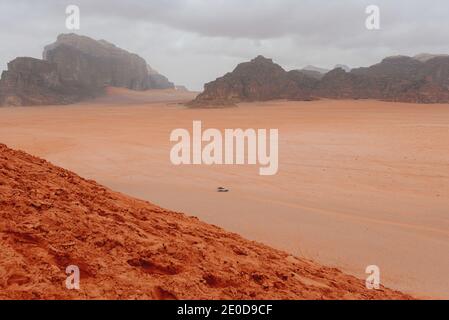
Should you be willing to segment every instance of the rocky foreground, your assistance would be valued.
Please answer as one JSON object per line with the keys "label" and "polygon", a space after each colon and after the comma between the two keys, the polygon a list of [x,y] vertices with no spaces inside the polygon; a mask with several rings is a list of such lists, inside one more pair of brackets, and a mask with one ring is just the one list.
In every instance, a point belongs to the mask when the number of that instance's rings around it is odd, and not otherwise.
{"label": "rocky foreground", "polygon": [[449,103],[449,55],[438,55],[422,54],[414,57],[400,56],[390,57],[375,65],[365,68],[350,69],[345,66],[340,66],[328,72],[317,68],[287,71],[269,59],[260,56],[250,61],[238,65],[235,70],[212,82],[205,85],[204,92],[188,105],[198,107],[224,105],[230,105],[240,102],[262,101],[278,99],[301,100],[305,101],[320,98],[343,99],[373,99],[389,101],[420,103]]}
{"label": "rocky foreground", "polygon": [[56,42],[44,48],[43,60],[25,57],[20,57],[8,63],[8,70],[3,72],[0,81],[0,106],[18,106],[68,104],[95,97],[104,94],[104,87],[117,87],[140,91],[151,89],[171,89],[175,87],[168,79],[150,67],[144,59],[137,55],[128,52],[104,40],[95,40],[88,37],[74,34],[60,34]]}
{"label": "rocky foreground", "polygon": [[[147,202],[134,199],[112,191],[92,181],[86,180],[69,171],[54,166],[43,160],[0,144],[0,299],[194,299],[410,299],[410,296],[386,288],[376,291],[366,289],[363,281],[344,274],[338,270],[321,266],[317,264],[245,239],[214,226],[203,223],[196,218],[162,209]],[[77,265],[81,271],[81,290],[73,291],[65,288],[66,270],[67,265]]]}

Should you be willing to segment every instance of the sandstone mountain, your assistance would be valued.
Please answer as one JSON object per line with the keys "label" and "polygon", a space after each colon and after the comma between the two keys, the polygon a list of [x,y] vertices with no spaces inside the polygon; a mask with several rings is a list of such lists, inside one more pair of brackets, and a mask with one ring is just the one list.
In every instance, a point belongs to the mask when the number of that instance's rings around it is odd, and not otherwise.
{"label": "sandstone mountain", "polygon": [[143,58],[119,48],[114,45],[103,40],[97,41],[88,37],[71,34],[63,34],[58,37],[56,42],[45,47],[43,54],[43,60],[28,58],[20,58],[15,60],[8,65],[8,71],[4,72],[0,81],[0,105],[31,105],[54,104],[66,104],[71,103],[102,94],[106,86],[127,88],[133,90],[161,89],[174,88],[174,84],[168,81],[168,79],[152,69]]}
{"label": "sandstone mountain", "polygon": [[56,42],[44,48],[43,59],[56,64],[62,79],[67,81],[76,82],[88,87],[98,87],[107,86],[127,88],[133,90],[145,90],[155,88],[172,88],[175,86],[165,78],[165,80],[156,72],[149,67],[144,59],[137,55],[128,52],[104,40],[97,41],[88,37],[74,34],[60,34]]}
{"label": "sandstone mountain", "polygon": [[[295,257],[199,221],[195,218],[163,209],[149,203],[114,192],[92,181],[84,179],[69,171],[56,167],[45,161],[22,152],[12,150],[0,144],[0,299],[410,299],[410,296],[383,287],[379,290],[366,290],[364,281],[343,273],[336,269],[324,267],[311,261]],[[80,290],[68,290],[65,285],[66,269],[70,265],[78,266],[81,274]]]}
{"label": "sandstone mountain", "polygon": [[309,65],[300,70],[303,71],[310,71],[317,72],[321,74],[325,74],[330,71],[329,69],[318,67],[311,65]]}
{"label": "sandstone mountain", "polygon": [[313,70],[299,69],[301,70],[296,70],[307,76],[317,80],[321,80],[324,77],[325,73],[322,73],[318,71]]}
{"label": "sandstone mountain", "polygon": [[330,71],[330,70],[323,68],[317,67],[312,65],[308,65],[308,66],[298,70],[299,71],[303,74],[318,80],[322,79],[322,78],[326,73]]}
{"label": "sandstone mountain", "polygon": [[301,70],[287,72],[271,60],[259,57],[249,62],[239,65],[233,72],[205,85],[205,90],[189,105],[200,106],[235,103],[241,101],[260,101],[276,99],[286,99],[307,100],[319,98],[346,99],[376,99],[390,101],[422,103],[449,103],[449,56],[441,55],[420,55],[416,57],[399,56],[389,57],[371,67],[351,69],[345,66],[341,66],[322,75],[316,70]]}
{"label": "sandstone mountain", "polygon": [[8,70],[3,72],[0,82],[0,105],[16,106],[29,105],[58,104],[66,104],[75,102],[87,97],[93,97],[98,93],[95,89],[78,87],[75,83],[67,83],[60,78],[55,64],[34,58],[20,57],[8,63]]}
{"label": "sandstone mountain", "polygon": [[[312,65],[308,65],[302,69],[298,70],[304,74],[319,80],[323,78],[325,74],[326,74],[331,71],[331,70],[325,68],[317,67]],[[337,64],[332,70],[340,68],[347,72],[351,72],[351,68],[349,66],[342,64]]]}
{"label": "sandstone mountain", "polygon": [[359,68],[346,72],[341,69],[336,69],[326,74],[318,84],[314,92],[316,96],[329,98],[368,99],[377,99],[391,101],[421,103],[445,103],[449,102],[449,57],[434,57],[424,62],[407,56],[397,56],[384,59],[382,62],[367,68]]}
{"label": "sandstone mountain", "polygon": [[174,84],[168,80],[168,78],[162,75],[157,71],[152,68],[150,67],[152,66],[147,65],[148,73],[148,87],[151,89],[171,89],[176,88]]}
{"label": "sandstone mountain", "polygon": [[196,100],[189,104],[191,106],[233,104],[242,101],[262,101],[276,99],[290,99],[307,100],[311,99],[311,91],[318,80],[299,71],[286,72],[283,68],[269,59],[259,56],[249,62],[243,63],[238,65],[233,72],[229,73],[213,82],[206,84],[204,92],[198,96]]}
{"label": "sandstone mountain", "polygon": [[337,64],[333,69],[341,68],[342,69],[347,72],[350,72],[351,71],[351,67],[348,66],[343,64]]}

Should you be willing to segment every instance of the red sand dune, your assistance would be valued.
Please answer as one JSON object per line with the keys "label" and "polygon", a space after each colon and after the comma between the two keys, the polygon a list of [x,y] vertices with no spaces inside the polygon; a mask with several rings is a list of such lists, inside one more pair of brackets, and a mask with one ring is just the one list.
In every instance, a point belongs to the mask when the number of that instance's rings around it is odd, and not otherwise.
{"label": "red sand dune", "polygon": [[[338,270],[325,267],[304,259],[299,259],[261,244],[249,241],[214,226],[202,223],[198,219],[162,209],[147,202],[131,198],[113,191],[23,152],[12,150],[0,144],[0,299],[287,299],[407,299],[411,297],[385,288],[375,291],[365,289],[363,281],[344,274]],[[65,268],[72,264],[79,266],[81,271],[81,289],[77,291],[65,289]]]}

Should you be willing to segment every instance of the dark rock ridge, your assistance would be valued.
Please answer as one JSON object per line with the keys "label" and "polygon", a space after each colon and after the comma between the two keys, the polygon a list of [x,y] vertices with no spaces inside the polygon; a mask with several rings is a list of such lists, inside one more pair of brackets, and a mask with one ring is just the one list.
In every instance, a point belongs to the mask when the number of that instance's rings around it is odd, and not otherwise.
{"label": "dark rock ridge", "polygon": [[238,65],[233,72],[229,73],[213,82],[206,84],[204,92],[188,105],[190,106],[215,105],[231,105],[237,102],[246,101],[262,101],[276,99],[291,99],[306,100],[311,99],[311,91],[316,84],[317,80],[299,71],[294,71],[286,72],[280,65],[273,63],[272,59],[267,59],[262,56],[259,56],[249,62],[243,63]]}
{"label": "dark rock ridge", "polygon": [[441,55],[431,55],[426,54],[414,57],[398,56],[386,58],[381,62],[370,67],[353,69],[348,72],[340,67],[330,71],[324,75],[320,75],[316,70],[299,70],[287,72],[270,60],[260,56],[249,62],[241,64],[232,72],[217,80],[206,84],[204,92],[188,105],[193,106],[202,106],[224,104],[233,104],[244,101],[261,101],[279,99],[309,100],[319,98],[346,99],[375,99],[389,101],[421,103],[449,103],[449,56]]}
{"label": "dark rock ridge", "polygon": [[73,34],[64,34],[59,36],[56,42],[44,48],[43,60],[31,58],[17,58],[8,64],[8,70],[3,72],[0,82],[0,105],[18,106],[27,105],[68,104],[97,96],[103,93],[106,86],[122,87],[134,90],[161,89],[174,88],[174,84],[165,77],[149,67],[145,60],[137,55],[130,53],[103,40],[97,41],[87,37]]}
{"label": "dark rock ridge", "polygon": [[404,56],[388,57],[380,63],[367,68],[359,68],[346,72],[341,69],[335,69],[325,75],[318,84],[314,91],[315,96],[329,98],[368,99],[376,99],[389,101],[423,103],[445,103],[449,102],[449,57],[440,56],[429,59],[423,62],[414,58]]}
{"label": "dark rock ridge", "polygon": [[60,79],[56,65],[49,62],[37,59],[25,57],[20,57],[8,63],[8,70],[3,72],[0,82],[0,105],[14,106],[31,105],[56,104],[66,104],[78,101],[85,97],[93,97],[97,92],[71,84],[65,82]]}

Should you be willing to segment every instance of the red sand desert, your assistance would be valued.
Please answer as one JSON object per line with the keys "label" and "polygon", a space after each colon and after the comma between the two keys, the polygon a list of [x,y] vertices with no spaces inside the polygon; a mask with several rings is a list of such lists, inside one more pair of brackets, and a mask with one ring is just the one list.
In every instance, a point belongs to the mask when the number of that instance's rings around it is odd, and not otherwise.
{"label": "red sand desert", "polygon": [[[188,109],[177,103],[189,100],[194,94],[165,91],[134,93],[123,90],[111,90],[108,97],[77,105],[0,109],[0,141],[10,147],[23,150],[125,194],[148,200],[170,210],[183,212],[283,251],[333,267],[363,279],[367,265],[379,265],[383,285],[423,298],[449,298],[449,210],[449,105],[420,105],[371,101],[330,101],[296,102],[278,101],[262,103],[240,104],[238,108],[218,109]],[[211,240],[215,251],[222,246],[221,241],[227,241],[222,255],[211,254],[209,265],[223,272],[223,277],[213,283],[231,283],[227,273],[265,271],[270,285],[275,286],[273,270],[290,270],[294,267],[286,259],[288,255],[244,240],[204,224],[106,190],[92,183],[74,177],[88,189],[70,185],[64,191],[72,194],[75,190],[91,202],[95,191],[101,191],[100,197],[110,198],[120,209],[101,208],[96,201],[92,206],[106,214],[87,215],[77,225],[69,224],[62,240],[39,225],[45,223],[54,224],[56,217],[71,220],[63,202],[57,211],[45,212],[46,221],[25,222],[19,215],[11,228],[33,254],[29,259],[40,259],[41,265],[29,268],[31,273],[48,269],[47,284],[60,281],[54,255],[65,242],[79,242],[74,255],[80,259],[99,239],[71,239],[77,229],[88,238],[87,223],[93,223],[98,229],[98,237],[104,240],[106,228],[101,226],[106,220],[112,229],[125,223],[109,243],[91,252],[99,257],[93,262],[82,261],[88,270],[102,274],[99,278],[88,280],[92,290],[86,297],[129,297],[126,290],[146,271],[129,267],[128,259],[147,259],[144,248],[152,245],[158,248],[166,241],[175,242],[173,251],[157,257],[157,264],[187,265],[174,275],[159,274],[157,279],[148,280],[155,291],[138,297],[212,298],[216,297],[238,298],[252,296],[261,298],[334,298],[365,298],[366,291],[355,291],[351,295],[321,287],[334,281],[341,290],[339,277],[347,277],[326,269],[317,290],[309,280],[287,283],[279,290],[271,290],[269,295],[249,280],[234,290],[228,287],[210,288],[198,281],[198,288],[186,293],[187,279],[200,279],[204,275],[193,264],[203,250],[195,251],[191,261],[182,256],[185,237],[204,248]],[[280,136],[279,173],[275,176],[259,177],[257,166],[173,166],[170,161],[170,132],[176,128],[191,128],[193,120],[201,120],[204,126],[216,128],[278,128]],[[117,269],[127,273],[120,280],[122,291],[111,291],[112,276],[99,267],[109,263],[117,263]],[[17,257],[12,263],[18,267],[29,264],[13,244],[9,233],[2,254]],[[251,252],[243,261],[253,265],[247,269],[237,263],[241,257],[230,252],[232,245],[242,246]],[[27,275],[18,274],[11,282],[18,297],[23,297],[17,282],[32,286],[37,282],[21,280]],[[123,207],[136,206],[148,213],[135,217]],[[56,170],[37,160],[32,170]],[[56,289],[39,297],[56,297],[62,293]],[[105,289],[92,289],[98,279],[103,279]],[[37,173],[24,178],[26,184],[40,177]],[[216,193],[219,186],[229,187],[230,193]],[[125,232],[126,228],[140,231],[133,236]],[[93,208],[80,203],[79,212]],[[142,218],[159,221],[153,226]],[[127,241],[136,248],[122,247]],[[207,230],[206,239],[197,232]],[[169,227],[174,220],[180,229]],[[266,259],[269,266],[258,265]],[[303,293],[306,289],[314,291],[310,295]],[[47,245],[54,242],[54,252]],[[124,252],[123,260],[115,260]],[[230,269],[223,267],[226,260]],[[273,253],[274,259],[265,258]]]}
{"label": "red sand desert", "polygon": [[[335,269],[322,267],[316,264],[247,240],[216,227],[201,222],[196,218],[165,210],[148,203],[113,192],[101,186],[25,153],[11,150],[0,144],[0,225],[2,236],[0,242],[0,299],[66,299],[70,298],[93,299],[330,299],[409,299],[409,296],[387,289],[367,290],[363,281],[346,275]],[[81,270],[81,289],[69,291],[63,285],[65,281],[64,271],[67,266],[76,264]]]}

